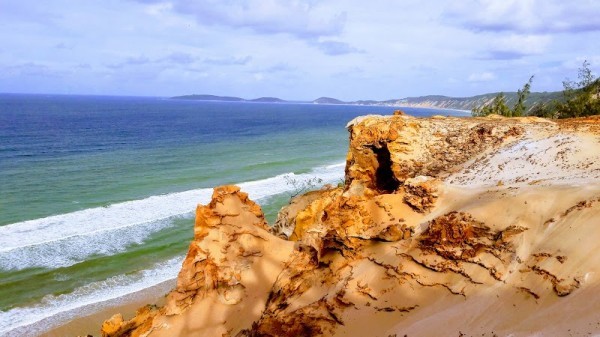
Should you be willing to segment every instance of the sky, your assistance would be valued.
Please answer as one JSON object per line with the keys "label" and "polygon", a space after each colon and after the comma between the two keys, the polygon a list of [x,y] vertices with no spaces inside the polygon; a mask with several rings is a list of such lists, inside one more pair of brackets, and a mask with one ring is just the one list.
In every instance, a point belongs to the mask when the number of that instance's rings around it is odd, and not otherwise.
{"label": "sky", "polygon": [[145,96],[169,96],[189,94],[227,95],[248,98],[272,96],[290,100],[311,100],[324,96],[347,100],[373,99],[380,100],[435,94],[460,97],[500,91],[516,91],[534,74],[532,91],[561,91],[563,79],[577,79],[577,70],[587,59],[596,75],[600,69],[600,0],[464,0],[460,1],[386,0],[196,0],[77,0],[0,0],[0,92]]}

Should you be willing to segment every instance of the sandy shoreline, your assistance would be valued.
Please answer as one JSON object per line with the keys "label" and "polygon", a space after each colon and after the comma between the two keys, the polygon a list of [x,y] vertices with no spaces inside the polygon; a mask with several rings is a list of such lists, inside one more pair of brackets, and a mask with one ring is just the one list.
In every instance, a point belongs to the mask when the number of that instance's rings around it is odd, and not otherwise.
{"label": "sandy shoreline", "polygon": [[175,279],[173,279],[122,297],[88,305],[59,314],[32,324],[17,328],[9,332],[11,336],[75,337],[89,335],[100,336],[100,328],[103,322],[116,313],[121,313],[125,319],[133,317],[137,309],[147,304],[153,304],[162,305],[166,294],[175,286]]}
{"label": "sandy shoreline", "polygon": [[267,227],[261,208],[236,186],[217,187],[209,204],[197,208],[193,242],[179,272],[178,287],[170,294],[163,310],[147,310],[129,321],[118,322],[105,331],[108,337],[137,336],[169,337],[178,336],[344,336],[558,336],[599,334],[598,301],[600,255],[596,253],[600,240],[600,155],[596,150],[600,142],[600,126],[594,118],[551,122],[535,118],[418,118],[398,115],[360,117],[349,123],[350,139],[344,186],[320,190],[302,205],[286,211],[275,231]]}
{"label": "sandy shoreline", "polygon": [[270,336],[440,336],[534,336],[589,335],[600,332],[599,302],[593,300],[600,286],[598,245],[600,241],[600,155],[595,151],[600,143],[600,126],[593,120],[570,120],[553,123],[533,118],[510,119],[417,118],[402,116],[367,116],[350,122],[350,149],[347,159],[345,186],[319,190],[300,207],[288,208],[274,229],[268,226],[260,207],[236,186],[216,187],[210,203],[197,208],[193,241],[178,276],[178,282],[161,309],[149,308],[127,322],[137,308],[152,302],[172,287],[172,282],[119,299],[117,305],[95,305],[88,315],[80,311],[61,327],[44,330],[42,336],[71,336],[95,334],[101,322],[119,310],[125,317],[103,331],[106,336]]}

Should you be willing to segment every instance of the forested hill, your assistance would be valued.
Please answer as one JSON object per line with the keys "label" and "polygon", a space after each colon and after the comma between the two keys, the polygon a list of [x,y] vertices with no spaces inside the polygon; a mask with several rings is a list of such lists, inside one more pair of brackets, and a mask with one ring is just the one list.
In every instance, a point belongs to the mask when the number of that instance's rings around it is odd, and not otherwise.
{"label": "forested hill", "polygon": [[[322,97],[309,102],[315,104],[346,104],[409,107],[442,108],[448,109],[467,110],[490,103],[499,93],[497,92],[469,97],[451,97],[439,95],[431,95],[415,97],[409,97],[398,99],[392,99],[383,101],[367,100],[350,101],[348,102],[328,97]],[[171,98],[180,99],[214,101],[258,102],[281,103],[287,101],[272,97],[263,97],[251,100],[247,100],[239,97],[204,95],[185,95]],[[561,92],[532,92],[525,101],[527,110],[539,103],[546,103],[553,100],[561,100],[563,96]],[[507,106],[513,106],[517,100],[517,92],[508,92],[504,93]]]}
{"label": "forested hill", "polygon": [[[442,108],[464,110],[470,110],[475,107],[484,105],[492,101],[499,93],[490,93],[469,97],[450,97],[438,95],[434,95],[415,97],[409,97],[401,99],[384,101],[375,103],[378,105],[392,105],[399,106],[422,107]],[[541,103],[545,103],[554,100],[560,100],[562,97],[562,92],[532,92],[529,97],[525,100],[525,104],[528,110],[535,105]],[[506,105],[511,106],[517,102],[517,92],[508,92],[504,94],[506,98]]]}

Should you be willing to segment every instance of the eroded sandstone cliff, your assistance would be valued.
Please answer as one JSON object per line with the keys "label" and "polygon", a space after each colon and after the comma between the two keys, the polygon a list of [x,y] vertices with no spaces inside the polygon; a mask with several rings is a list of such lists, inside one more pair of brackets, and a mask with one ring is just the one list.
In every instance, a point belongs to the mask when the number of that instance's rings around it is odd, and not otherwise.
{"label": "eroded sandstone cliff", "polygon": [[553,122],[534,118],[436,118],[420,119],[400,115],[360,117],[349,124],[350,138],[345,187],[331,187],[302,196],[281,213],[276,227],[269,228],[259,207],[234,185],[216,188],[211,203],[196,210],[195,236],[178,277],[177,287],[168,296],[164,307],[143,307],[131,321],[116,315],[104,323],[102,336],[368,336],[551,335],[575,335],[600,331],[600,302],[596,291],[600,286],[600,220],[600,117]]}

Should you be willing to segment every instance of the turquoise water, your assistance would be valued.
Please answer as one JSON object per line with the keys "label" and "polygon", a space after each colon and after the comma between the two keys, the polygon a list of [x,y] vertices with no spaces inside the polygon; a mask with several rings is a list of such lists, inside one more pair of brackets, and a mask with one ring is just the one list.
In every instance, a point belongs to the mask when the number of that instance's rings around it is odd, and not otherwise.
{"label": "turquoise water", "polygon": [[[0,95],[0,336],[15,331],[27,335],[27,327],[43,319],[46,326],[51,327],[76,316],[76,308],[111,297],[119,297],[175,277],[192,235],[193,213],[196,204],[209,202],[213,185],[237,183],[263,206],[269,220],[273,221],[279,208],[289,200],[293,187],[286,183],[286,176],[301,181],[317,177],[328,183],[338,183],[343,176],[347,139],[346,123],[357,116],[367,114],[391,114],[394,108],[388,107],[182,101],[157,98],[21,95]],[[405,108],[408,113],[423,116],[450,112],[434,110]],[[75,313],[65,314],[71,308]]]}

